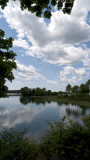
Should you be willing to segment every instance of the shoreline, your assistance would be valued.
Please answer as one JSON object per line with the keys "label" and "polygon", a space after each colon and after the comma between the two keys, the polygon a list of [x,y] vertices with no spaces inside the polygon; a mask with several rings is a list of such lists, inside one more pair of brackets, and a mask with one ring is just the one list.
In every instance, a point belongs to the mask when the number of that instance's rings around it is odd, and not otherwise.
{"label": "shoreline", "polygon": [[90,97],[70,97],[64,98],[66,97],[52,96],[27,96],[28,98],[32,100],[35,99],[38,101],[45,101],[50,102],[48,101],[58,102],[66,104],[69,103],[78,105],[82,107],[86,107],[90,108]]}
{"label": "shoreline", "polygon": [[[27,97],[31,99],[36,99],[38,101],[49,101],[58,102],[66,104],[69,103],[78,105],[82,107],[86,107],[90,108],[90,96],[86,97],[66,97],[54,96],[25,96]],[[7,95],[7,97],[12,96],[17,96],[26,97],[24,96],[19,95],[21,94],[15,94],[17,95],[11,94],[13,95]]]}

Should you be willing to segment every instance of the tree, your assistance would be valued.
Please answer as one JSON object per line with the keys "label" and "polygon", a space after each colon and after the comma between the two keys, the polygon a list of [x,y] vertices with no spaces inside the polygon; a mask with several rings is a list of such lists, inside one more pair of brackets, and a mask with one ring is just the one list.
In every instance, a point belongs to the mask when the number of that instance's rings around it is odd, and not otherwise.
{"label": "tree", "polygon": [[22,94],[24,96],[29,94],[29,88],[28,87],[24,87],[20,89],[21,96]]}
{"label": "tree", "polygon": [[38,86],[35,91],[35,96],[42,96],[42,92],[40,88]]}
{"label": "tree", "polygon": [[80,87],[80,93],[88,93],[89,91],[89,87],[85,84],[81,84]]}
{"label": "tree", "polygon": [[47,90],[49,91],[46,91],[46,95],[52,95],[52,91],[51,90]]}
{"label": "tree", "polygon": [[6,96],[6,92],[8,89],[9,88],[5,85],[6,81],[7,80],[8,80],[12,82],[12,81],[14,78],[13,71],[12,73],[13,69],[16,69],[15,56],[17,55],[12,51],[8,49],[11,48],[13,43],[11,42],[13,42],[13,38],[11,37],[6,39],[5,37],[4,39],[5,33],[5,32],[0,29],[0,97],[4,97]]}
{"label": "tree", "polygon": [[69,93],[70,93],[72,88],[70,84],[69,83],[66,87],[66,91]]}
{"label": "tree", "polygon": [[[43,14],[45,18],[50,18],[52,14],[51,13],[52,8],[55,6],[56,6],[58,10],[62,10],[63,13],[66,14],[64,13],[70,14],[75,0],[20,0],[20,5],[22,10],[26,9],[26,8],[31,12],[36,14],[36,16],[41,17],[42,13]],[[10,0],[1,0],[0,3],[2,9],[4,9],[4,8],[7,4],[9,1]],[[15,0],[14,0],[12,1],[17,1]]]}
{"label": "tree", "polygon": [[90,89],[89,85],[90,87],[90,79],[86,82],[86,87],[87,85]]}
{"label": "tree", "polygon": [[77,94],[79,91],[79,86],[75,85],[77,86],[72,87],[72,92]]}

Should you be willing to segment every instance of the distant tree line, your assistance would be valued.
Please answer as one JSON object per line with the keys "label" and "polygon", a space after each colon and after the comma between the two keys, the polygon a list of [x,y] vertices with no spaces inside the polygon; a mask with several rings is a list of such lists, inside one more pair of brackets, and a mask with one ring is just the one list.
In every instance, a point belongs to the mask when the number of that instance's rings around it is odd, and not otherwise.
{"label": "distant tree line", "polygon": [[45,89],[47,88],[39,88],[39,87],[31,89],[32,88],[25,87],[21,88],[20,92],[22,94],[20,95],[27,96],[57,96],[68,95],[66,96],[71,95],[76,95],[85,94],[83,95],[88,94],[89,96],[90,88],[90,79],[84,84],[79,85],[81,86],[76,85],[72,87],[69,83],[66,87],[66,92],[58,91],[59,92],[48,90]]}
{"label": "distant tree line", "polygon": [[32,88],[25,87],[23,88],[21,88],[20,93],[21,91],[21,95],[25,96],[29,96],[27,95],[32,96],[47,96],[52,95],[57,96],[58,94],[58,92],[53,92],[50,90],[46,90],[46,88],[39,88],[39,87],[31,89]]}
{"label": "distant tree line", "polygon": [[84,84],[79,85],[81,86],[76,85],[72,87],[69,83],[66,87],[66,91],[68,92],[68,94],[80,95],[78,94],[89,94],[90,96],[90,79]]}

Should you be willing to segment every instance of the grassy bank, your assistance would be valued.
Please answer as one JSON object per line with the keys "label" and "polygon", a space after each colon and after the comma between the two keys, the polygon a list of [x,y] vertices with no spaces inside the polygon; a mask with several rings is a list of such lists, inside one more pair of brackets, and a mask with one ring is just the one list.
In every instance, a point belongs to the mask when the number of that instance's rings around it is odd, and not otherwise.
{"label": "grassy bank", "polygon": [[56,121],[54,124],[49,123],[50,127],[50,129],[49,131],[40,144],[31,139],[27,138],[24,137],[24,132],[17,132],[12,129],[8,130],[4,130],[6,129],[0,131],[0,160],[71,160],[69,159],[78,160],[89,160],[90,158],[90,115],[84,117],[83,121],[83,125],[82,125],[77,122],[72,121],[68,119],[66,124],[66,117],[62,117],[64,118],[57,123]]}
{"label": "grassy bank", "polygon": [[71,97],[67,98],[59,98],[59,102],[66,103],[76,104],[82,107],[90,107],[90,96],[89,98],[81,97],[83,98],[79,97]]}

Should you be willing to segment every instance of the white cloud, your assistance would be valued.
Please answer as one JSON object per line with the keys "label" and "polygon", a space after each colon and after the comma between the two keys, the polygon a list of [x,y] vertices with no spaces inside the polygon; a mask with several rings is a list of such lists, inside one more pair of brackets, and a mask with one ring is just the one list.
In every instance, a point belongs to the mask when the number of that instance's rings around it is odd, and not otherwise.
{"label": "white cloud", "polygon": [[46,80],[47,83],[53,84],[57,84],[59,82],[52,80]]}
{"label": "white cloud", "polygon": [[[23,48],[26,50],[26,54],[30,55],[31,56],[40,57],[49,62],[49,63],[63,65],[63,64],[70,65],[75,64],[81,62],[85,64],[89,59],[88,54],[89,56],[89,52],[87,49],[75,46],[77,43],[78,45],[82,42],[89,41],[90,39],[90,27],[87,23],[86,21],[88,13],[90,9],[89,0],[83,1],[85,0],[75,0],[75,4],[73,8],[72,13],[71,15],[66,15],[62,14],[62,12],[57,11],[53,13],[51,18],[51,22],[48,26],[44,21],[43,18],[38,18],[33,14],[27,11],[28,10],[21,11],[18,2],[16,4],[15,1],[13,6],[12,7],[11,3],[2,11],[7,21],[10,25],[10,27],[16,29],[18,35],[18,40],[14,40],[14,46],[18,46]],[[32,45],[31,47],[28,43],[28,42],[21,38],[26,38],[24,37],[28,38],[28,40]]]}
{"label": "white cloud", "polygon": [[57,84],[57,81],[51,80],[49,80],[42,75],[37,72],[36,68],[31,65],[27,66],[24,65],[19,63],[20,62],[16,61],[17,66],[17,70],[15,71],[16,75],[17,78],[25,80],[29,80],[34,79],[38,80],[42,79],[43,80],[47,82],[45,83],[53,84]]}
{"label": "white cloud", "polygon": [[27,50],[30,46],[29,45],[27,41],[23,39],[19,38],[19,39],[13,41],[13,45],[17,47],[17,46],[22,47],[22,48]]}
{"label": "white cloud", "polygon": [[17,69],[16,73],[18,74],[19,78],[22,78],[28,80],[33,79],[37,79],[41,77],[42,76],[38,73],[37,73],[35,68],[31,65],[30,64],[27,68],[25,65],[21,64],[17,61],[16,60],[17,65]]}
{"label": "white cloud", "polygon": [[81,68],[75,69],[74,67],[68,66],[67,67],[63,67],[63,69],[64,70],[60,71],[59,77],[60,75],[60,80],[66,83],[74,84],[78,82],[79,81],[80,81],[84,78],[88,76],[89,76],[88,70],[87,72],[85,68]]}

